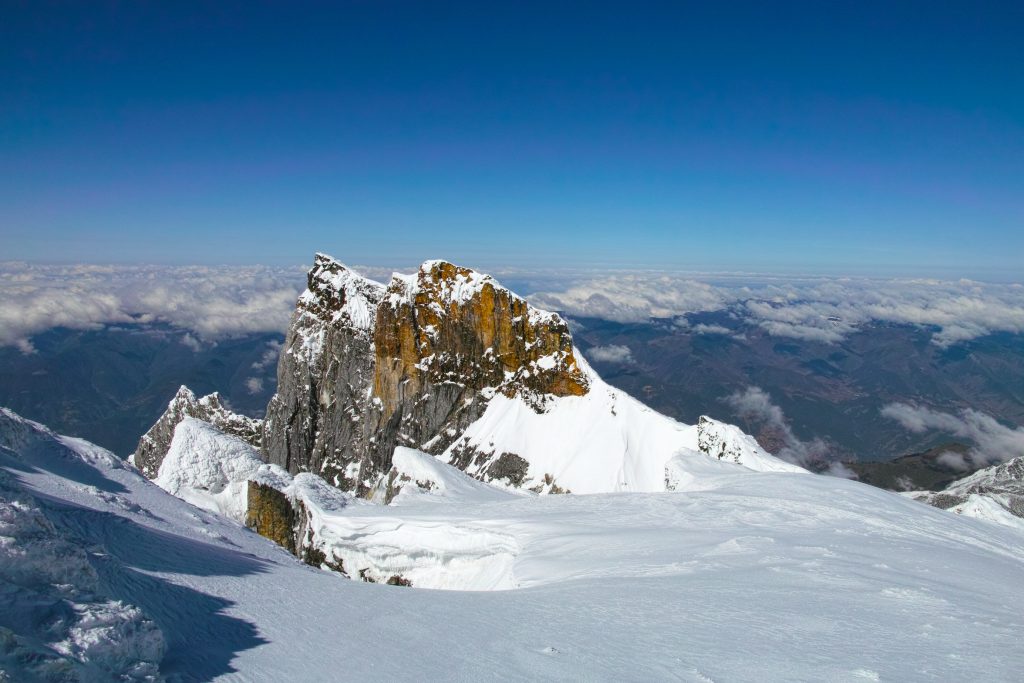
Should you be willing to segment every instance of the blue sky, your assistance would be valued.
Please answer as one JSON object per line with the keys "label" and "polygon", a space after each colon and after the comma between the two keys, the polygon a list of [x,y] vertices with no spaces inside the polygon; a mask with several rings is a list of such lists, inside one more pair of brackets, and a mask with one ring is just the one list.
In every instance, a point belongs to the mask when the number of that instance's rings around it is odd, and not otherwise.
{"label": "blue sky", "polygon": [[479,266],[646,267],[1021,279],[1024,275],[1024,9],[1022,3],[775,3],[413,4],[370,2],[329,5],[286,3],[31,3],[8,4],[0,31],[0,260],[179,263],[304,263],[318,249],[355,263],[401,265],[439,256]]}

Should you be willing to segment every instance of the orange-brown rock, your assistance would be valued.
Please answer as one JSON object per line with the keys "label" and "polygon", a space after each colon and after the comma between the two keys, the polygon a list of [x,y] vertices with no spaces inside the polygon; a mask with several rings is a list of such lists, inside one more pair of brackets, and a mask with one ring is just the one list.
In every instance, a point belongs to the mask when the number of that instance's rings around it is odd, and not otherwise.
{"label": "orange-brown rock", "polygon": [[537,395],[584,395],[589,387],[576,361],[567,324],[558,316],[533,310],[524,299],[497,285],[490,277],[441,261],[426,263],[413,280],[394,279],[378,312],[374,334],[375,358],[374,394],[383,401],[385,417],[391,414],[404,397],[418,395],[426,386],[453,383],[475,391],[492,388],[510,397],[518,395],[528,399]]}

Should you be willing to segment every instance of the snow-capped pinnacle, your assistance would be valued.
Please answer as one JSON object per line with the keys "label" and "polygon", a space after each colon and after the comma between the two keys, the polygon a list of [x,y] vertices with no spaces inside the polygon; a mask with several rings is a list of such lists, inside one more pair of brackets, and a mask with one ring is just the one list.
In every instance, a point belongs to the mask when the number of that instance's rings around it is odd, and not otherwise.
{"label": "snow-capped pinnacle", "polygon": [[426,261],[419,267],[415,293],[426,291],[440,302],[455,304],[464,304],[480,293],[485,285],[503,289],[491,276],[483,274],[469,268],[458,266],[448,261],[436,259]]}
{"label": "snow-capped pinnacle", "polygon": [[141,470],[144,475],[150,478],[155,478],[170,446],[175,427],[186,418],[197,418],[215,424],[220,430],[238,437],[257,447],[261,444],[262,421],[233,413],[223,406],[220,400],[219,394],[215,392],[199,398],[187,386],[182,385],[168,404],[167,408],[157,421],[141,438],[135,452],[130,456],[129,461]]}
{"label": "snow-capped pinnacle", "polygon": [[394,274],[392,280],[395,290],[390,299],[393,306],[402,300],[394,295],[402,293],[407,300],[424,294],[445,307],[453,305],[464,305],[470,302],[477,296],[485,293],[488,288],[501,293],[519,306],[525,306],[532,322],[548,322],[565,323],[557,313],[537,308],[511,290],[502,285],[491,275],[458,265],[443,259],[432,259],[423,262],[415,274],[410,275]]}
{"label": "snow-capped pinnacle", "polygon": [[[325,254],[319,253],[314,258],[314,263],[307,275],[307,290],[300,296],[297,306],[297,315],[310,314],[317,322],[349,325],[355,329],[369,332],[373,327],[375,313],[383,295],[384,285],[359,275],[339,261]],[[311,327],[316,327],[315,321]]]}
{"label": "snow-capped pinnacle", "polygon": [[181,385],[172,399],[171,404],[182,403],[193,403],[197,400],[195,394],[185,385]]}

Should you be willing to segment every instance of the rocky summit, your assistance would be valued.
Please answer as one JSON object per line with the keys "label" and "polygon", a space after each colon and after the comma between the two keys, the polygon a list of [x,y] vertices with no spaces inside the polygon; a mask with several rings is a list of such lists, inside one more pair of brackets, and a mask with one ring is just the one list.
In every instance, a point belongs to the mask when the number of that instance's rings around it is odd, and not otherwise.
{"label": "rocky summit", "polygon": [[481,413],[494,394],[520,398],[541,413],[550,397],[586,395],[590,384],[575,357],[568,325],[558,315],[537,310],[486,275],[442,261],[428,261],[412,276],[395,274],[387,287],[362,277],[330,257],[318,253],[308,276],[308,289],[301,295],[287,337],[278,369],[278,390],[268,408],[262,449],[267,459],[293,473],[312,470],[346,491],[364,492],[391,467],[391,456],[396,446],[412,446],[437,455],[445,451]]}
{"label": "rocky summit", "polygon": [[492,500],[515,488],[541,494],[687,490],[700,478],[730,470],[806,473],[802,468],[777,460],[737,428],[702,416],[698,425],[685,425],[659,414],[602,381],[575,350],[568,326],[558,314],[539,310],[486,275],[443,261],[427,261],[412,275],[395,274],[387,285],[364,278],[330,257],[318,253],[296,307],[278,364],[278,387],[262,422],[230,414],[213,395],[199,399],[183,386],[162,417],[142,439],[134,463],[161,487],[194,503],[232,517],[312,564],[371,581],[408,581],[408,566],[378,566],[320,529],[324,513],[346,509],[355,496],[385,505],[426,496]]}

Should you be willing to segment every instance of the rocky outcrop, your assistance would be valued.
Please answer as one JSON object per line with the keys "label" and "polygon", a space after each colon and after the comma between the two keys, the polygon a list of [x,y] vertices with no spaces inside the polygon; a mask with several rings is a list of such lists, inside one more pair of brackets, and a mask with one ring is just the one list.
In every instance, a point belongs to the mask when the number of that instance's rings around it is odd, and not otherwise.
{"label": "rocky outcrop", "polygon": [[213,393],[198,399],[192,391],[185,386],[181,386],[163,414],[151,428],[142,436],[134,454],[128,459],[146,476],[151,479],[155,478],[171,444],[176,426],[186,417],[200,419],[213,425],[223,432],[237,437],[259,449],[262,439],[262,421],[237,414],[228,410],[223,406],[217,393]]}
{"label": "rocky outcrop", "polygon": [[384,451],[372,440],[379,420],[377,407],[372,400],[373,372],[373,335],[377,309],[384,296],[385,286],[357,275],[329,257],[318,253],[308,274],[308,288],[300,297],[288,331],[278,366],[278,390],[269,403],[264,424],[263,454],[267,461],[279,465],[292,473],[307,471],[319,474],[341,489],[356,490],[360,482],[359,472],[372,469],[370,463],[384,458]]}
{"label": "rocky outcrop", "polygon": [[296,550],[296,511],[293,503],[285,493],[268,484],[250,480],[247,483],[247,504],[245,525],[265,537],[284,547],[294,554]]}
{"label": "rocky outcrop", "polygon": [[386,287],[357,275],[332,258],[318,253],[291,324],[278,369],[278,391],[270,403],[264,425],[263,452],[266,459],[292,472],[316,472],[343,490],[366,494],[391,468],[391,456],[396,446],[416,447],[436,455],[444,452],[483,412],[489,399],[498,394],[521,399],[541,413],[550,397],[581,396],[589,391],[589,380],[576,361],[567,324],[558,315],[537,310],[486,275],[442,261],[428,261],[412,276],[395,275]]}
{"label": "rocky outcrop", "polygon": [[387,290],[386,304],[380,308],[374,334],[375,356],[374,395],[381,399],[385,418],[400,410],[407,396],[419,397],[429,392],[430,388],[452,383],[473,394],[489,388],[510,397],[517,396],[540,405],[546,396],[584,395],[589,384],[577,365],[567,324],[559,316],[534,309],[523,299],[502,288],[488,276],[441,261],[426,262],[416,276],[394,278]]}
{"label": "rocky outcrop", "polygon": [[715,459],[737,464],[760,471],[807,472],[804,468],[784,461],[769,454],[760,446],[756,440],[735,426],[723,423],[706,416],[700,416],[697,425],[697,450]]}
{"label": "rocky outcrop", "polygon": [[293,476],[278,466],[264,462],[255,448],[237,437],[225,433],[212,424],[186,416],[175,428],[169,448],[154,483],[166,491],[197,506],[233,519],[280,545],[304,561],[318,567],[339,570],[340,564],[324,551],[327,541],[321,537],[316,517],[343,509],[351,502],[351,497],[313,474],[303,473]]}
{"label": "rocky outcrop", "polygon": [[985,517],[1003,523],[1011,522],[1015,526],[1024,526],[1018,521],[1005,519],[1000,510],[1015,518],[1024,519],[1024,455],[1000,464],[983,469],[955,482],[938,492],[924,491],[911,492],[906,495],[936,507],[971,516]]}

